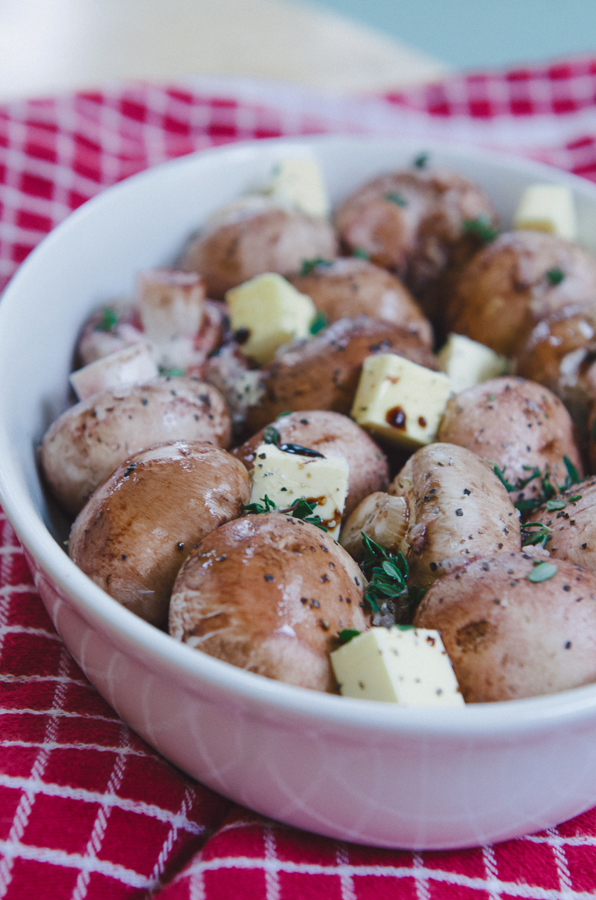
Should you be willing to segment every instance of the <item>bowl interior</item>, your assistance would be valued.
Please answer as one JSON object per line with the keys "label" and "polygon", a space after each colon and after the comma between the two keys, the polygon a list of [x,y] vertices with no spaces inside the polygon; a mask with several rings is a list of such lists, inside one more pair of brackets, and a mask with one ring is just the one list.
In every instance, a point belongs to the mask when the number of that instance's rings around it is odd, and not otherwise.
{"label": "bowl interior", "polygon": [[[409,164],[421,150],[429,151],[431,164],[457,170],[482,184],[507,225],[523,188],[537,181],[570,184],[576,197],[581,240],[596,250],[596,187],[580,179],[531,162],[450,146],[421,146],[419,142],[353,137],[323,137],[293,141],[274,140],[233,146],[186,157],[129,179],[97,197],[72,215],[31,254],[8,287],[0,306],[0,477],[0,501],[24,543],[53,577],[69,580],[83,600],[98,591],[68,560],[61,544],[68,526],[44,494],[37,466],[37,447],[46,428],[69,402],[68,379],[77,333],[91,310],[132,290],[137,269],[174,263],[189,235],[198,229],[211,212],[266,179],[273,163],[283,156],[315,154],[323,166],[334,206],[368,178]],[[118,627],[144,639],[150,628],[120,608],[116,615]],[[309,696],[308,706],[328,710],[330,704],[347,711],[353,704],[337,698]],[[277,697],[296,696],[296,689],[271,684],[266,690]],[[596,687],[581,690],[586,702],[596,703]],[[259,677],[236,672],[235,683]],[[192,653],[180,657],[189,667]],[[376,716],[377,703],[365,715]],[[465,709],[466,716],[480,712]]]}

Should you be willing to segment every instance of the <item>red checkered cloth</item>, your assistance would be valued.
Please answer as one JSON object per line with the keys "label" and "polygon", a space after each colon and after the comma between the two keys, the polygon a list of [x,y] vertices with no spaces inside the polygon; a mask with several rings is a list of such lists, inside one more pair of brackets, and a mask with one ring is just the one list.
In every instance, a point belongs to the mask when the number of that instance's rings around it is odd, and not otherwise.
{"label": "red checkered cloth", "polygon": [[[66,652],[34,590],[20,545],[9,523],[0,515],[0,899],[113,900],[120,898],[175,900],[293,900],[299,898],[450,900],[457,898],[528,898],[538,900],[593,898],[596,894],[596,810],[550,831],[518,840],[468,851],[415,853],[370,849],[309,835],[254,815],[185,777],[143,743],[102,700]],[[548,67],[458,77],[430,86],[375,98],[331,98],[294,88],[242,80],[196,79],[172,87],[138,84],[38,101],[14,102],[0,107],[0,282],[4,284],[39,240],[74,209],[108,185],[149,166],[195,150],[240,139],[344,131],[436,137],[504,148],[542,159],[596,180],[596,59],[583,59]]]}

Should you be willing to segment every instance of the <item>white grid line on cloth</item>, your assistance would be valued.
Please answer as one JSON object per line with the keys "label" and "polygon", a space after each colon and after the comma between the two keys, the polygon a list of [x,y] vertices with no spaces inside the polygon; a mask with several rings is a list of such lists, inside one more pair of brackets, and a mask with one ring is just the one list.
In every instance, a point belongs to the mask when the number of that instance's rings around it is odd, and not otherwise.
{"label": "white grid line on cloth", "polygon": [[[161,877],[163,873],[175,841],[177,839],[179,831],[177,824],[173,824],[170,828],[161,849],[154,867],[150,876],[150,881],[154,891],[161,887]],[[193,798],[192,791],[187,787],[177,814],[177,815],[184,819],[192,806]]]}
{"label": "white grid line on cloth", "polygon": [[0,773],[0,786],[16,789],[24,790],[32,794],[39,794],[50,797],[55,797],[92,803],[104,804],[109,807],[114,807],[126,812],[147,816],[167,824],[174,825],[192,834],[201,835],[205,833],[205,828],[183,816],[154,804],[120,797],[116,794],[109,796],[102,792],[53,783],[45,783],[36,778],[28,778]]}
{"label": "white grid line on cloth", "polygon": [[13,675],[9,673],[7,674],[0,674],[0,683],[13,684],[24,684],[56,682],[63,682],[74,686],[90,688],[96,693],[96,689],[92,688],[89,682],[68,676],[52,675]]}
{"label": "white grid line on cloth", "polygon": [[29,626],[15,625],[4,625],[0,624],[0,633],[3,637],[8,634],[19,634],[37,637],[43,637],[55,642],[62,643],[62,641],[58,634],[41,628],[37,628]]}
{"label": "white grid line on cloth", "polygon": [[571,836],[560,835],[555,829],[550,829],[546,836],[540,835],[526,835],[522,840],[534,843],[540,843],[547,844],[551,846],[559,845],[564,846],[587,846],[596,847],[596,835],[591,836],[587,835]]}
{"label": "white grid line on cloth", "polygon": [[[199,869],[190,876],[188,883],[188,888],[189,900],[206,900],[205,883],[202,869]],[[195,861],[202,860],[202,852],[195,857]],[[180,874],[175,880],[175,882],[182,880]],[[183,871],[182,876],[186,875]]]}
{"label": "white grid line on cloth", "polygon": [[[5,896],[12,879],[12,872],[15,857],[11,851],[11,846],[22,845],[22,839],[32,811],[38,792],[37,788],[42,784],[42,779],[50,757],[50,750],[40,749],[32,766],[30,779],[20,779],[22,794],[16,810],[6,843],[7,850],[4,857],[0,862],[0,898]],[[64,702],[66,694],[66,686],[63,682],[56,685],[53,706],[58,711]],[[46,728],[45,740],[50,741],[54,739],[58,726],[58,718],[53,714],[49,719]],[[70,658],[64,646],[61,652],[59,666],[59,674],[66,673],[70,664]]]}
{"label": "white grid line on cloth", "polygon": [[266,900],[279,900],[280,896],[280,888],[279,873],[273,864],[276,860],[276,844],[274,826],[267,824],[264,829],[265,869],[265,878]]}
{"label": "white grid line on cloth", "polygon": [[487,885],[487,890],[490,900],[500,900],[500,896],[498,872],[497,860],[493,849],[491,845],[484,845],[482,848],[482,857],[485,868]]}
{"label": "white grid line on cloth", "polygon": [[[424,868],[415,873],[412,867],[384,865],[356,865],[338,866],[309,863],[298,863],[287,860],[275,860],[271,861],[254,857],[234,856],[217,858],[205,861],[196,859],[179,878],[192,877],[199,871],[203,872],[226,868],[245,869],[266,868],[289,874],[323,875],[336,877],[348,873],[352,878],[363,877],[408,878],[423,877],[429,882],[433,881],[476,890],[486,893],[486,881],[482,878],[464,875],[460,873]],[[561,891],[548,888],[537,887],[524,883],[500,881],[498,886],[501,893],[530,900],[594,900],[594,893],[590,891]]]}
{"label": "white grid line on cloth", "polygon": [[14,739],[0,740],[0,747],[10,748],[11,747],[20,747],[24,749],[43,748],[50,750],[74,750],[103,752],[117,754],[121,752],[123,755],[141,758],[142,759],[152,758],[152,755],[147,751],[130,747],[121,750],[120,748],[111,744],[102,745],[93,742],[87,743],[76,741],[55,741],[51,742],[43,741],[29,741]]}
{"label": "white grid line on cloth", "polygon": [[0,715],[6,716],[11,715],[29,715],[42,717],[56,715],[57,718],[61,718],[80,719],[84,722],[103,722],[113,724],[120,721],[116,714],[112,717],[95,714],[88,714],[66,710],[55,710],[51,708],[39,709],[27,707],[0,707]]}
{"label": "white grid line on cloth", "polygon": [[430,896],[430,891],[428,881],[424,876],[424,862],[420,852],[415,852],[412,854],[413,864],[412,870],[414,877],[417,900],[429,900]]}
{"label": "white grid line on cloth", "polygon": [[0,555],[4,556],[13,554],[20,555],[24,552],[22,546],[0,546]]}
{"label": "white grid line on cloth", "polygon": [[37,595],[37,590],[33,584],[19,584],[15,585],[7,584],[0,585],[0,599],[6,595],[19,594],[25,594],[27,593]]}
{"label": "white grid line on cloth", "polygon": [[56,152],[56,170],[54,180],[54,192],[52,200],[52,218],[55,223],[59,222],[67,216],[71,209],[69,195],[74,186],[75,174],[73,167],[74,159],[74,141],[70,132],[74,131],[75,116],[73,95],[65,95],[56,100],[56,116],[61,122],[66,122],[66,128],[60,127],[56,136],[55,146]]}
{"label": "white grid line on cloth", "polygon": [[349,851],[347,846],[343,843],[339,843],[337,849],[336,858],[338,867],[340,867],[342,871],[340,878],[341,900],[357,900],[354,886],[353,879],[345,870],[349,865]]}
{"label": "white grid line on cloth", "polygon": [[120,173],[120,162],[118,157],[122,150],[121,124],[122,116],[117,107],[119,102],[119,95],[117,91],[108,90],[103,92],[102,102],[99,111],[99,117],[97,125],[98,130],[96,140],[100,145],[99,165],[100,169],[100,182],[102,186],[109,186],[115,183]]}
{"label": "white grid line on cloth", "polygon": [[[4,160],[9,168],[26,169],[35,176],[52,182],[69,181],[78,192],[83,194],[92,195],[98,192],[101,186],[97,181],[72,170],[65,176],[62,173],[62,167],[55,162],[30,157],[10,147],[5,149],[0,149],[0,159]],[[6,202],[19,205],[19,207],[43,216],[50,217],[55,207],[55,200],[31,195],[12,185],[0,185],[0,196],[4,197]],[[70,213],[70,207],[65,204],[65,210]]]}
{"label": "white grid line on cloth", "polygon": [[[113,807],[108,806],[104,798],[101,804],[93,824],[91,835],[85,850],[85,860],[96,859],[100,851],[107,828],[109,817]],[[126,762],[126,756],[120,752],[117,756],[109,778],[105,793],[105,798],[115,796],[122,783]],[[79,873],[72,895],[72,900],[82,900],[86,897],[91,875],[89,869],[86,865]],[[121,749],[128,746],[129,734],[127,727],[123,724],[121,728]]]}
{"label": "white grid line on cloth", "polygon": [[143,132],[144,139],[143,143],[146,151],[146,159],[148,167],[162,163],[169,158],[167,147],[167,133],[163,126],[163,119],[169,113],[170,99],[165,91],[160,91],[149,85],[146,96],[146,103],[148,115]]}
{"label": "white grid line on cloth", "polygon": [[[9,147],[13,149],[18,147],[22,159],[26,159],[23,149],[23,143],[26,137],[26,129],[18,122],[8,119],[6,126]],[[0,276],[6,269],[8,274],[12,274],[16,266],[11,255],[12,246],[10,241],[4,241],[0,230]],[[21,166],[10,167],[6,168],[6,182],[2,194],[8,189],[13,189],[18,197],[22,196],[19,190],[19,183],[21,172]],[[16,204],[5,203],[2,216],[3,222],[9,225],[16,225]]]}
{"label": "white grid line on cloth", "polygon": [[[573,887],[569,868],[563,844],[555,841],[550,844],[553,854],[560,887],[563,895],[573,896]],[[557,838],[557,828],[552,828],[547,831],[548,836]]]}
{"label": "white grid line on cloth", "polygon": [[86,867],[91,871],[114,879],[128,886],[139,888],[146,888],[150,886],[146,877],[124,866],[104,860],[86,857],[78,853],[71,853],[56,849],[23,844],[18,841],[10,842],[0,839],[0,851],[4,854],[5,860],[10,860],[12,864],[16,858],[71,868],[82,869]]}

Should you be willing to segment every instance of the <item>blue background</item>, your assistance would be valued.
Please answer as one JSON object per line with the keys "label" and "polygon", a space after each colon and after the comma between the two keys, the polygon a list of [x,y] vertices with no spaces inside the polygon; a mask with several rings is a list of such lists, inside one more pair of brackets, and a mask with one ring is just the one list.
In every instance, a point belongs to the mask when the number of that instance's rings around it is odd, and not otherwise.
{"label": "blue background", "polygon": [[506,66],[531,61],[542,61],[567,55],[596,52],[596,0],[367,0],[309,0],[314,4],[331,9],[401,40],[415,48],[439,59],[456,69]]}

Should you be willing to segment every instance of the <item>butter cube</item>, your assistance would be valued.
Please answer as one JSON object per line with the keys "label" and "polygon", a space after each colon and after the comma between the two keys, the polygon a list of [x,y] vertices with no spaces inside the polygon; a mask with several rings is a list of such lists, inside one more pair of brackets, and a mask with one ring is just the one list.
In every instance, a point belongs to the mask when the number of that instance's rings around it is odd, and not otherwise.
{"label": "butter cube", "polygon": [[459,689],[451,664],[438,631],[408,627],[393,626],[389,629],[382,627],[373,627],[330,654],[332,666],[343,696],[396,703],[405,706],[464,706],[464,701]]}
{"label": "butter cube", "polygon": [[318,516],[332,537],[338,537],[348,486],[349,467],[346,460],[338,457],[328,458],[307,456],[285,451],[272,444],[262,443],[256,449],[252,476],[253,482],[252,486],[251,503],[260,502],[267,495],[279,509],[290,507],[297,498],[318,503],[312,514]]}
{"label": "butter cube", "polygon": [[351,414],[358,424],[375,434],[411,448],[430,443],[434,440],[451,390],[450,378],[443,373],[430,370],[395,354],[379,354],[365,358]]}
{"label": "butter cube", "polygon": [[577,235],[576,217],[573,196],[570,189],[564,185],[541,184],[535,184],[528,187],[523,193],[513,218],[513,228],[518,229],[537,230],[549,232],[570,241],[575,240]]}
{"label": "butter cube", "polygon": [[330,213],[330,204],[321,168],[317,160],[313,158],[287,158],[281,160],[275,167],[271,180],[264,192],[280,200],[284,204],[288,204],[314,217],[328,217]]}
{"label": "butter cube", "polygon": [[272,359],[278,347],[294,339],[309,337],[311,324],[316,316],[316,308],[311,298],[299,292],[279,274],[264,273],[226,292],[225,298],[230,311],[231,326],[234,332],[247,332],[248,336],[239,346],[244,355],[253,359],[261,366]]}
{"label": "butter cube", "polygon": [[437,356],[441,368],[450,378],[452,391],[457,393],[495,377],[501,376],[508,371],[509,363],[507,357],[497,354],[487,346],[462,335],[451,333]]}

